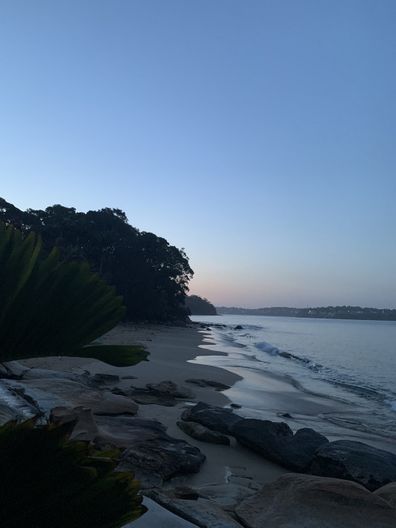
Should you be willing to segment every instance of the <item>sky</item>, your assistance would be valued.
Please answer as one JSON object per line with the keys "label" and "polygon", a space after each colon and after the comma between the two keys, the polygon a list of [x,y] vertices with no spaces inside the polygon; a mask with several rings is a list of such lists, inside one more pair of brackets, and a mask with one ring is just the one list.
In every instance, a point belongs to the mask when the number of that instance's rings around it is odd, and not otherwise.
{"label": "sky", "polygon": [[266,306],[309,306],[343,304],[396,308],[396,2],[392,0],[113,0],[0,0],[0,196],[21,208],[41,208],[58,203],[85,211],[109,206],[124,209],[132,225],[166,238],[174,246],[185,248],[195,273],[190,292],[207,297],[217,305],[257,307]]}

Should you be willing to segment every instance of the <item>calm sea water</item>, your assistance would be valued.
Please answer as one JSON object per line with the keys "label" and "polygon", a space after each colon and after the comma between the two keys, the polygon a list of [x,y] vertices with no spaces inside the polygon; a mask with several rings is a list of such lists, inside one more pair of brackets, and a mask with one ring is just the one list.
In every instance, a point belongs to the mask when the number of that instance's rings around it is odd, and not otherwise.
{"label": "calm sea water", "polygon": [[[396,440],[396,322],[388,322],[296,318],[282,317],[224,315],[220,316],[192,316],[191,320],[211,324],[221,324],[225,327],[212,327],[211,337],[216,346],[204,345],[215,350],[227,352],[227,356],[201,357],[196,361],[222,367],[239,374],[244,378],[228,394],[232,400],[242,404],[252,416],[264,413],[265,417],[275,413],[294,411],[301,422],[309,426],[309,419],[322,420],[322,429],[329,434],[329,424],[369,435],[373,434]],[[281,381],[276,388],[269,380],[270,376]],[[275,392],[281,394],[276,401]],[[334,403],[328,405],[327,400]]]}

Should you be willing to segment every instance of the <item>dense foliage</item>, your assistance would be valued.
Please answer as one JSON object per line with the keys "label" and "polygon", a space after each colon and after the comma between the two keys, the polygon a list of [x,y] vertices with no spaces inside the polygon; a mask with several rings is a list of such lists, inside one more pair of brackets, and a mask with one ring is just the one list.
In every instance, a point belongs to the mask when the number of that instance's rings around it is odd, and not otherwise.
{"label": "dense foliage", "polygon": [[90,271],[88,264],[80,262],[61,262],[56,249],[43,255],[40,238],[32,232],[24,238],[21,232],[13,227],[0,223],[0,362],[37,356],[62,355],[90,356],[115,364],[133,364],[142,359],[144,353],[140,350],[120,347],[109,351],[107,347],[93,347],[83,348],[112,328],[119,322],[124,313],[124,308],[121,297],[96,274]]}
{"label": "dense foliage", "polygon": [[118,453],[107,453],[94,450],[89,444],[84,442],[68,441],[69,426],[45,426],[34,427],[34,422],[30,421],[20,424],[10,422],[0,428],[0,472],[1,476],[0,493],[0,525],[4,528],[19,528],[23,527],[40,528],[119,528],[140,516],[146,510],[141,505],[141,498],[138,494],[138,485],[130,473],[113,472],[117,463],[113,456]]}
{"label": "dense foliage", "polygon": [[202,298],[196,295],[191,295],[186,298],[186,306],[190,311],[191,315],[217,315],[216,309],[212,303],[205,298]]}
{"label": "dense foliage", "polygon": [[67,261],[88,260],[93,271],[97,272],[123,296],[126,309],[126,317],[130,320],[149,320],[153,321],[184,320],[187,314],[184,301],[188,290],[188,283],[193,274],[185,252],[170,245],[165,239],[148,232],[141,232],[129,224],[125,214],[121,210],[107,208],[96,211],[78,212],[74,209],[57,205],[41,210],[30,209],[23,211],[0,198],[0,220],[18,227],[25,235],[33,231],[41,235],[45,251],[49,252],[56,245],[59,249],[61,258]]}

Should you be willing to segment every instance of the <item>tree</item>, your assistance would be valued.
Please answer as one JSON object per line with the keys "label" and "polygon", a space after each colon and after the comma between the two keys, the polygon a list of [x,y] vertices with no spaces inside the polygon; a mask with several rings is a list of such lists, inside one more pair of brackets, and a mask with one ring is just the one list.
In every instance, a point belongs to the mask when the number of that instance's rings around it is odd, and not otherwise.
{"label": "tree", "polygon": [[130,320],[154,320],[158,321],[177,320],[184,320],[187,315],[184,303],[189,281],[193,275],[187,256],[184,251],[172,246],[164,239],[152,233],[142,232],[130,225],[124,212],[119,209],[104,208],[98,211],[78,212],[74,209],[57,205],[41,210],[28,209],[24,213],[4,200],[0,204],[0,216],[6,224],[18,225],[25,234],[35,230],[42,237],[44,250],[48,252],[57,245],[62,260],[69,261],[87,260],[92,270],[98,273],[122,295],[126,309],[126,318]]}
{"label": "tree", "polygon": [[190,311],[192,315],[217,315],[216,309],[213,304],[209,302],[206,298],[202,298],[196,295],[190,295],[192,296],[187,296],[186,301],[186,306]]}

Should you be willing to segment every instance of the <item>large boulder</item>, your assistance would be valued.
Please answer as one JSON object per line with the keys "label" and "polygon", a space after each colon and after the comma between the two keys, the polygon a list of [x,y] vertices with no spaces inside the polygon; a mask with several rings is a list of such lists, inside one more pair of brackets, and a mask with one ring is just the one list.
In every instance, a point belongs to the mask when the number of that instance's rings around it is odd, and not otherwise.
{"label": "large boulder", "polygon": [[106,432],[106,436],[102,437],[104,441],[108,441],[113,445],[126,448],[122,455],[118,469],[122,471],[132,471],[140,482],[143,488],[149,488],[155,486],[161,486],[163,482],[177,476],[198,472],[205,459],[205,455],[196,447],[182,440],[173,438],[166,434],[166,428],[158,421],[124,417],[121,424],[120,419],[114,420],[112,425],[108,419],[99,423],[102,431]]}
{"label": "large boulder", "polygon": [[237,522],[213,501],[202,498],[195,500],[186,500],[175,498],[159,491],[153,490],[145,494],[162,506],[177,515],[191,522],[196,526],[203,528],[242,528],[240,524]]}
{"label": "large boulder", "polygon": [[215,431],[213,431],[202,425],[198,423],[192,422],[182,421],[178,421],[177,426],[186,434],[199,441],[217,444],[230,445],[230,440],[227,436]]}
{"label": "large boulder", "polygon": [[182,414],[181,418],[185,421],[189,421],[199,423],[212,430],[225,434],[229,434],[233,425],[243,419],[241,417],[233,413],[231,409],[226,409],[221,407],[211,406],[200,401],[196,406],[186,409]]}
{"label": "large boulder", "polygon": [[266,458],[287,468],[299,471],[304,471],[311,461],[317,449],[329,441],[323,436],[311,429],[306,428],[298,430],[295,434],[287,424],[283,422],[273,422],[268,420],[244,419],[234,424],[231,430],[231,434],[243,445],[257,452]]}
{"label": "large boulder", "polygon": [[246,528],[394,528],[396,524],[396,511],[386,501],[370,492],[358,484],[344,480],[297,474],[286,474],[274,482],[266,485],[256,494],[243,501],[235,510],[237,517]]}
{"label": "large boulder", "polygon": [[379,449],[373,447],[360,442],[345,440],[341,440],[328,443],[319,448],[314,457],[307,471],[312,474],[351,480],[360,483],[368,489],[372,491],[391,482],[396,481],[396,455],[392,453]]}
{"label": "large boulder", "polygon": [[385,500],[394,508],[396,508],[396,482],[392,482],[392,483],[386,485],[374,491],[374,494],[380,497]]}

